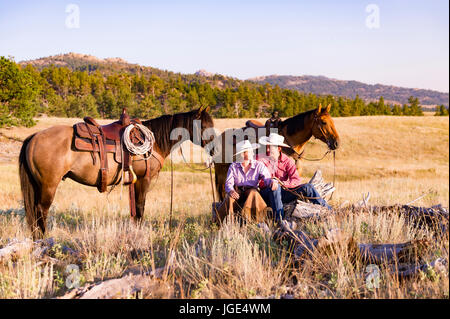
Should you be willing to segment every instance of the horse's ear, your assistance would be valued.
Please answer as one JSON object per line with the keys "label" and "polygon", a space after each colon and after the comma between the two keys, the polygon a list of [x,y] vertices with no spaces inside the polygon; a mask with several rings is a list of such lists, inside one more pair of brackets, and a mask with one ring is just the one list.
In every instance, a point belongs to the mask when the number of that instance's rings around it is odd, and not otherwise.
{"label": "horse's ear", "polygon": [[201,111],[204,112],[209,113],[210,109],[210,106],[207,106],[206,108]]}
{"label": "horse's ear", "polygon": [[331,107],[331,103],[329,104],[328,105],[326,109],[326,110],[329,114]]}
{"label": "horse's ear", "polygon": [[319,115],[321,113],[322,107],[321,103],[319,103],[319,106],[317,112]]}

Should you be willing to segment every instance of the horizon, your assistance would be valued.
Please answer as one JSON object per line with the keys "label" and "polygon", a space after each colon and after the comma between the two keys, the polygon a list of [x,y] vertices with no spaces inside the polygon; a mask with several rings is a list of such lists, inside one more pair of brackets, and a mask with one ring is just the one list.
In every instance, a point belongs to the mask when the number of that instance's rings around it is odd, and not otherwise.
{"label": "horizon", "polygon": [[278,3],[246,1],[223,4],[198,1],[188,4],[175,1],[145,3],[136,0],[124,5],[114,1],[109,3],[77,1],[72,4],[47,1],[38,4],[28,1],[0,4],[0,37],[5,40],[0,43],[0,55],[13,56],[16,61],[32,60],[71,52],[90,55],[102,59],[119,57],[130,63],[186,74],[202,70],[243,80],[271,75],[304,76],[320,76],[341,81],[356,81],[372,85],[381,85],[449,92],[448,31],[448,1],[438,1],[430,3],[395,1],[377,1],[374,8],[367,2],[353,3],[347,0],[338,4],[326,0],[319,4],[285,1]]}

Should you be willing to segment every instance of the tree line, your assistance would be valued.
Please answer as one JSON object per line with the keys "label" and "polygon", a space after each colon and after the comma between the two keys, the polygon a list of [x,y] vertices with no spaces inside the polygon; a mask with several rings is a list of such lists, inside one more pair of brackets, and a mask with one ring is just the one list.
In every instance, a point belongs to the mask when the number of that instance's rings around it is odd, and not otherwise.
{"label": "tree line", "polygon": [[[346,116],[387,115],[423,115],[419,100],[411,96],[407,104],[402,106],[386,104],[381,96],[378,101],[366,102],[357,96],[353,99],[328,95],[323,96],[305,93],[266,84],[262,85],[246,81],[234,80],[218,75],[208,79],[196,76],[185,76],[174,73],[165,73],[165,77],[154,74],[133,73],[120,71],[104,73],[99,70],[72,70],[66,67],[47,66],[39,70],[30,64],[23,66],[16,63],[10,58],[0,57],[0,127],[19,125],[30,126],[34,125],[33,117],[39,114],[63,117],[81,117],[88,116],[111,119],[118,118],[124,106],[132,116],[145,119],[167,114],[186,111],[203,106],[211,106],[211,115],[217,118],[268,117],[273,110],[278,110],[281,115],[288,117],[322,105],[332,104],[331,115],[335,117]],[[448,115],[448,110],[443,106],[437,110],[444,115]]]}

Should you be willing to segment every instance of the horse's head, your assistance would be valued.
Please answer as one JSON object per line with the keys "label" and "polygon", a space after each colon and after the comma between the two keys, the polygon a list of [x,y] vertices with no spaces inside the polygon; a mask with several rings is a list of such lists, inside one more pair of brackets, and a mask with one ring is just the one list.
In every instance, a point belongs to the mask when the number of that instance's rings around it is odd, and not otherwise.
{"label": "horse's head", "polygon": [[200,132],[198,132],[200,136],[198,136],[193,140],[191,136],[191,141],[195,144],[199,145],[202,147],[204,147],[212,142],[216,136],[214,129],[214,125],[213,120],[209,113],[208,113],[210,109],[208,105],[206,108],[202,107],[194,111],[194,119],[198,121],[199,120],[201,124]]}
{"label": "horse's head", "polygon": [[340,139],[338,134],[335,128],[334,123],[329,113],[331,107],[330,103],[326,108],[322,108],[320,103],[318,109],[314,113],[314,121],[312,129],[312,134],[315,138],[319,139],[328,145],[330,150],[336,150],[339,146]]}

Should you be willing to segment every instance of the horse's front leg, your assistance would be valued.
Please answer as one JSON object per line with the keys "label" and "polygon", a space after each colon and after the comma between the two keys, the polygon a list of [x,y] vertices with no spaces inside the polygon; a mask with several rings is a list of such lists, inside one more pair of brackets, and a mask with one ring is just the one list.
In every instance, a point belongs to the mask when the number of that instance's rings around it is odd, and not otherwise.
{"label": "horse's front leg", "polygon": [[142,221],[143,215],[144,217],[145,204],[146,196],[149,188],[150,182],[150,177],[139,177],[134,185],[135,189],[136,214],[135,218],[133,219],[137,222]]}

